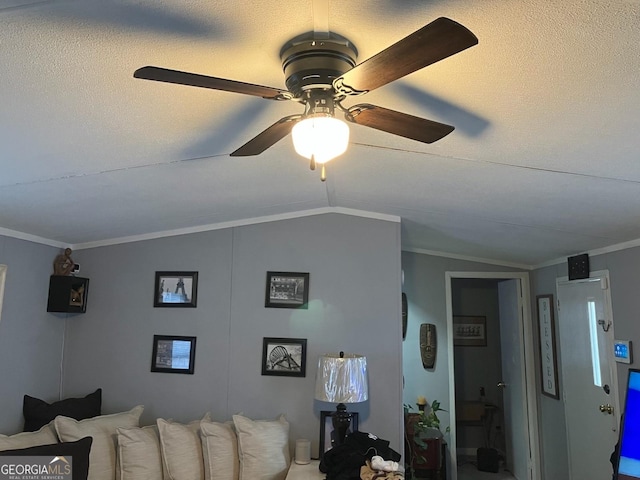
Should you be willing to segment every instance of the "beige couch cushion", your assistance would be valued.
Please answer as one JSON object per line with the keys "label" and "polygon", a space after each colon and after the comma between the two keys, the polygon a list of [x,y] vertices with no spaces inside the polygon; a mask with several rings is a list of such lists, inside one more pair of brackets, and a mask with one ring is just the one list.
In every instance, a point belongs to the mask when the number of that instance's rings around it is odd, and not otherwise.
{"label": "beige couch cushion", "polygon": [[0,434],[0,451],[26,448],[43,445],[57,443],[58,439],[52,422],[49,423],[38,430],[34,432],[24,432],[9,436]]}
{"label": "beige couch cushion", "polygon": [[160,442],[157,426],[153,425],[139,428],[117,428],[117,435],[119,470],[121,480],[161,480],[163,477],[163,471]]}
{"label": "beige couch cushion", "polygon": [[240,464],[239,480],[284,480],[290,464],[289,435],[289,424],[283,414],[275,421],[261,420],[252,420],[240,415],[233,415],[233,420],[238,440],[238,445]]}
{"label": "beige couch cushion", "polygon": [[207,413],[202,420],[196,420],[186,425],[163,419],[157,419],[156,423],[158,428],[163,462],[166,474],[170,480],[204,480],[204,464],[202,446],[200,438],[200,421],[210,421],[210,417]]}
{"label": "beige couch cushion", "polygon": [[54,419],[54,425],[59,439],[64,442],[76,441],[88,436],[93,437],[93,443],[91,448],[88,480],[113,480],[119,477],[116,449],[117,428],[137,427],[144,407],[140,405],[135,407],[130,411],[108,415],[104,415],[79,421],[68,417],[59,416]]}
{"label": "beige couch cushion", "polygon": [[239,476],[239,463],[237,439],[234,429],[233,422],[222,423],[202,421],[200,424],[200,432],[202,444],[204,461],[205,475],[205,480],[238,480]]}

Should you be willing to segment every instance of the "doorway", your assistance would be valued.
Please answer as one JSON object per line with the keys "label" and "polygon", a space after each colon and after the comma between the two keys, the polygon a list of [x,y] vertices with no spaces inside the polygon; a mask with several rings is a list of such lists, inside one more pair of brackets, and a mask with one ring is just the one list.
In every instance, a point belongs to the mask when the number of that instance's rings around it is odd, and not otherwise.
{"label": "doorway", "polygon": [[[456,383],[456,347],[454,343],[454,325],[453,282],[457,279],[480,279],[491,280],[498,286],[500,317],[509,317],[506,321],[499,320],[499,326],[503,355],[497,362],[502,378],[503,391],[500,421],[504,421],[504,441],[511,444],[505,449],[516,479],[521,480],[530,480],[538,477],[540,469],[538,447],[537,412],[535,393],[535,375],[533,339],[528,273],[504,272],[446,272],[446,297],[448,334],[449,376],[449,386],[451,417],[451,426],[449,452],[451,456],[449,462],[452,480],[459,479],[457,461],[457,426],[453,419],[462,418],[469,414],[466,404],[457,415],[456,390],[462,387]],[[479,390],[475,396],[479,399],[482,393],[479,387],[485,387],[485,393],[496,385],[473,385]],[[485,443],[493,444],[495,431],[482,428],[490,435]]]}

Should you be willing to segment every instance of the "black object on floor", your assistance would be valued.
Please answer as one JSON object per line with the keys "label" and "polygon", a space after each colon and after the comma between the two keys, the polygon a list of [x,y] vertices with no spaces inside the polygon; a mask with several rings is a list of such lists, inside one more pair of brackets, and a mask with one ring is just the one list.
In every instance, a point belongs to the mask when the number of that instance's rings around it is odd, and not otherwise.
{"label": "black object on floor", "polygon": [[493,448],[477,448],[477,469],[480,471],[497,473],[499,470],[499,458],[498,451]]}

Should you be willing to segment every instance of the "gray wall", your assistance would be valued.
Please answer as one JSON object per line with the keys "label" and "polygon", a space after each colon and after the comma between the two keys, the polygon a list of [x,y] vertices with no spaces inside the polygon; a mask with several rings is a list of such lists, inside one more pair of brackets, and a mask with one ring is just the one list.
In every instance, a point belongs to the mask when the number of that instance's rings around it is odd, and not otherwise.
{"label": "gray wall", "polygon": [[[402,268],[404,272],[404,281],[403,290],[408,296],[408,326],[406,338],[403,343],[403,368],[405,385],[403,392],[403,403],[415,406],[417,396],[424,395],[428,401],[439,400],[442,404],[442,408],[449,410],[449,370],[447,346],[447,331],[445,277],[445,272],[509,272],[515,269],[467,261],[408,252],[402,252]],[[419,341],[419,329],[421,323],[432,323],[436,325],[438,346],[436,362],[433,369],[424,369],[420,358]],[[439,416],[443,432],[451,422],[448,412],[442,412]]]}
{"label": "gray wall", "polygon": [[[398,223],[334,214],[323,215],[98,248],[74,252],[74,259],[81,264],[81,273],[91,279],[87,313],[69,324],[65,343],[64,396],[84,395],[98,387],[103,387],[103,410],[108,413],[130,408],[137,404],[145,405],[142,423],[152,423],[156,417],[170,417],[178,421],[191,420],[210,410],[214,419],[225,420],[238,411],[255,418],[272,418],[284,412],[292,425],[291,438],[309,437],[316,452],[319,434],[319,412],[336,406],[313,400],[317,358],[321,353],[342,351],[367,355],[369,369],[370,401],[349,408],[360,413],[360,428],[390,440],[393,447],[400,450],[402,434],[401,377],[402,365],[400,309],[400,227]],[[262,337],[306,338],[308,342],[306,378],[261,376]],[[196,335],[198,340],[194,375],[150,373],[152,338],[154,334]],[[196,309],[152,308],[154,272],[160,270],[195,270],[199,272],[198,304]],[[267,270],[310,272],[309,310],[264,308],[265,283]]]}
{"label": "gray wall", "polygon": [[0,264],[7,264],[7,271],[3,305],[0,320],[0,432],[7,434],[15,433],[22,430],[23,423],[22,408],[24,394],[51,401],[59,399],[59,390],[62,346],[65,320],[66,316],[46,313],[49,278],[53,271],[53,261],[60,249],[0,235]]}

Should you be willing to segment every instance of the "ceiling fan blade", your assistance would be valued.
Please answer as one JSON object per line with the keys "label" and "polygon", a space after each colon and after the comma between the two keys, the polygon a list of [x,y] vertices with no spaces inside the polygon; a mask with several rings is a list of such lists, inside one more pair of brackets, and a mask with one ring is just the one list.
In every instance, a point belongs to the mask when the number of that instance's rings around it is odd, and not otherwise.
{"label": "ceiling fan blade", "polygon": [[465,27],[454,21],[444,17],[440,17],[417,31],[401,40],[374,56],[355,66],[355,67],[333,81],[334,88],[337,92],[345,94],[358,94],[373,90],[418,70],[464,50],[479,43],[477,37]]}
{"label": "ceiling fan blade", "polygon": [[377,106],[368,104],[359,104],[349,108],[345,118],[351,122],[411,139],[424,143],[432,143],[446,136],[454,130],[453,126],[448,125]]}
{"label": "ceiling fan blade", "polygon": [[290,133],[293,127],[302,117],[302,115],[293,115],[282,118],[229,155],[233,157],[238,156],[252,156],[260,154],[270,147],[274,145],[279,141]]}
{"label": "ceiling fan blade", "polygon": [[134,71],[134,78],[144,79],[183,85],[206,88],[250,95],[276,100],[283,100],[292,98],[291,94],[286,91],[270,87],[252,84],[214,77],[180,71],[151,66],[145,66]]}

